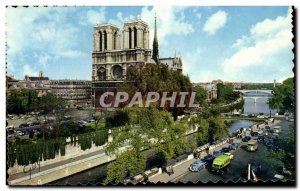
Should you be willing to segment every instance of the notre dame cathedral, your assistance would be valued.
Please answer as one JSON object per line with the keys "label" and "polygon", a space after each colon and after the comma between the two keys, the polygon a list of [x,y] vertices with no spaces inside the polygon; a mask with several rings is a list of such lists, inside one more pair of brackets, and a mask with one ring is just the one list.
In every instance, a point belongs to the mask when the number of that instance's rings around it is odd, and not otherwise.
{"label": "notre dame cathedral", "polygon": [[[92,102],[94,107],[98,106],[95,100],[99,100],[101,93],[108,91],[115,91],[117,84],[126,80],[126,71],[128,68],[137,64],[156,64],[155,59],[152,58],[152,51],[149,47],[149,28],[148,24],[140,19],[125,22],[122,31],[122,40],[120,30],[116,25],[110,24],[95,24],[93,37],[94,45],[92,55],[93,64],[92,67]],[[174,57],[164,58],[158,58],[161,63],[167,64],[170,69],[182,72],[182,64],[181,57],[175,55]],[[157,37],[156,18],[155,20],[155,29],[154,42],[157,41]]]}

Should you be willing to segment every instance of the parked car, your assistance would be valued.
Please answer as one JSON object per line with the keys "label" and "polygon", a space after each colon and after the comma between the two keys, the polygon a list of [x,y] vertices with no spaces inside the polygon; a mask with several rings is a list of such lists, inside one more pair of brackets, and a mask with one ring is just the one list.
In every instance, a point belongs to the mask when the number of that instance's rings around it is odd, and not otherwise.
{"label": "parked car", "polygon": [[264,136],[260,135],[257,137],[257,141],[260,143],[263,143],[264,141]]}
{"label": "parked car", "polygon": [[31,127],[32,126],[40,125],[40,122],[38,121],[34,121],[31,123]]}
{"label": "parked car", "polygon": [[213,154],[214,159],[215,158],[223,154],[223,152],[221,151],[214,151]]}
{"label": "parked car", "polygon": [[206,156],[201,160],[207,164],[212,163],[215,157],[214,156],[209,154],[209,155]]}
{"label": "parked car", "polygon": [[22,136],[26,135],[25,134],[24,132],[20,131],[16,131],[17,135]]}
{"label": "parked car", "polygon": [[247,142],[251,140],[251,137],[249,136],[245,136],[242,140],[243,142]]}
{"label": "parked car", "polygon": [[230,151],[230,148],[228,147],[223,147],[222,149],[222,153],[223,151],[225,153]]}
{"label": "parked car", "polygon": [[270,137],[273,138],[271,139],[278,140],[279,135],[277,133],[273,133],[274,134]]}
{"label": "parked car", "polygon": [[281,150],[279,145],[274,144],[272,147],[272,150],[276,152],[279,152]]}
{"label": "parked car", "polygon": [[25,123],[23,123],[19,125],[19,128],[29,127],[29,124]]}
{"label": "parked car", "polygon": [[253,137],[256,137],[260,134],[258,132],[254,131],[252,132],[251,133],[252,138]]}
{"label": "parked car", "polygon": [[91,123],[96,121],[93,119],[89,119],[88,122]]}
{"label": "parked car", "polygon": [[274,142],[274,140],[273,139],[269,139],[266,143],[266,146],[270,148],[271,147],[273,146]]}
{"label": "parked car", "polygon": [[239,146],[239,144],[238,143],[234,143],[230,145],[229,144],[229,149],[232,150],[237,150]]}
{"label": "parked car", "polygon": [[205,162],[201,161],[202,160],[198,160],[194,162],[190,165],[189,170],[193,172],[197,172],[205,168]]}

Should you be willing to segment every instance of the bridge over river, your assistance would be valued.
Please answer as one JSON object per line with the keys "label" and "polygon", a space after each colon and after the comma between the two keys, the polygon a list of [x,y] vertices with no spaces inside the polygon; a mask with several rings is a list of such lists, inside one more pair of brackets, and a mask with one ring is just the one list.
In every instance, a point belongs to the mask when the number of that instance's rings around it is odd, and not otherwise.
{"label": "bridge over river", "polygon": [[235,90],[233,91],[241,92],[245,98],[252,98],[256,104],[257,99],[264,98],[268,98],[273,96],[273,90]]}

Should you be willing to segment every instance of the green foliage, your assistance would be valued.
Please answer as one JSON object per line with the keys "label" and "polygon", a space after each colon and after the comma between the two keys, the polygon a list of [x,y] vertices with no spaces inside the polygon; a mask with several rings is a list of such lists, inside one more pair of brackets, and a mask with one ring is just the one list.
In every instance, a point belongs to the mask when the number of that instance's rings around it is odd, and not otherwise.
{"label": "green foliage", "polygon": [[296,136],[295,131],[295,127],[294,125],[290,125],[289,128],[292,130],[290,130],[288,138],[279,140],[279,143],[283,149],[284,150],[278,151],[280,152],[269,151],[269,155],[272,157],[282,161],[283,162],[286,169],[292,172],[292,176],[295,176],[295,166],[296,160],[295,162],[296,148],[296,141],[295,143]]}
{"label": "green foliage", "polygon": [[219,140],[229,135],[229,131],[228,127],[220,117],[210,117],[209,119],[208,117],[209,129],[209,139],[210,141],[215,140]]}
{"label": "green foliage", "polygon": [[7,92],[6,102],[7,112],[9,113],[18,114],[22,114],[31,111],[35,110],[38,106],[39,102],[36,91],[35,90],[25,89],[8,89]]}
{"label": "green foliage", "polygon": [[232,111],[237,110],[243,109],[244,105],[244,100],[241,100],[240,102],[233,104],[229,104],[225,105],[221,104],[216,104],[204,105],[204,107],[202,109],[202,115],[204,118],[208,118],[212,116],[218,116],[222,113],[227,113]]}
{"label": "green foliage", "polygon": [[272,83],[267,83],[265,84],[243,84],[241,88],[241,89],[250,90],[254,90],[269,89],[269,90],[273,89],[274,84]]}
{"label": "green foliage", "polygon": [[228,103],[232,102],[236,100],[240,97],[240,93],[239,92],[235,92],[233,91],[234,89],[233,85],[229,84],[226,85],[222,83],[218,83],[220,84],[217,84],[217,99],[222,102]]}
{"label": "green foliage", "polygon": [[8,89],[7,92],[6,105],[7,103],[7,112],[10,114],[24,114],[24,113],[33,111],[42,110],[47,113],[64,108],[65,108],[66,104],[66,103],[62,98],[58,97],[51,93],[47,93],[47,94],[40,97],[37,96],[37,92],[35,90],[25,89]]}
{"label": "green foliage", "polygon": [[132,177],[144,171],[146,166],[146,159],[145,155],[141,154],[136,155],[138,154],[133,150],[129,150],[131,149],[125,151],[118,155],[116,161],[113,162],[108,165],[108,169],[107,176],[104,182],[104,184],[116,184],[120,183],[122,184],[124,183],[124,179],[128,177]]}
{"label": "green foliage", "polygon": [[129,112],[125,109],[119,109],[121,110],[116,110],[116,111],[110,114],[106,117],[106,127],[110,127],[108,128],[122,126],[129,122],[130,118],[129,120]]}
{"label": "green foliage", "polygon": [[[180,100],[179,92],[192,92],[192,85],[188,76],[186,76],[179,72],[175,71],[169,69],[167,65],[163,64],[148,64],[144,66],[138,65],[131,67],[127,70],[126,83],[119,85],[117,89],[120,91],[128,92],[132,98],[135,92],[141,92],[143,100],[145,101],[148,92],[158,92],[161,96],[163,92],[168,92],[170,93],[177,92],[177,98],[176,96],[175,107]],[[167,109],[168,111],[172,111],[174,119],[178,114],[183,112],[184,108],[170,108],[168,101],[163,109]],[[161,101],[162,100],[158,100],[157,103],[152,103],[151,106],[161,109],[159,106]],[[185,101],[185,105],[188,105],[190,99],[186,98]]]}
{"label": "green foliage", "polygon": [[[45,160],[54,159],[56,155],[60,153],[61,157],[65,155],[66,138],[69,136],[65,137],[60,137],[47,140],[39,140],[35,141],[25,140],[18,140],[14,142],[8,142],[8,154],[7,152],[8,159],[8,164],[12,167],[16,162],[20,165],[24,165],[33,164],[43,159]],[[70,136],[71,143],[69,144],[74,145],[78,142],[82,150],[90,149],[93,142],[97,146],[101,146],[107,142],[108,134],[108,130],[100,130],[100,131],[84,133],[77,136],[76,135]]]}
{"label": "green foliage", "polygon": [[61,97],[57,97],[52,93],[48,93],[40,97],[40,99],[38,107],[40,109],[45,113],[49,113],[55,110],[60,110],[65,108],[66,106],[66,102]]}
{"label": "green foliage", "polygon": [[196,92],[196,97],[195,99],[196,103],[201,104],[203,104],[207,98],[207,92],[204,88],[200,86],[197,86],[193,88],[193,91]]}
{"label": "green foliage", "polygon": [[269,104],[272,109],[277,109],[283,111],[287,110],[288,111],[293,111],[295,106],[294,99],[295,99],[294,84],[293,78],[287,78],[281,85],[277,85],[273,90],[274,92],[274,96],[269,99]]}
{"label": "green foliage", "polygon": [[[144,157],[141,151],[147,148],[153,149],[157,154],[162,153],[165,160],[168,160],[184,153],[184,150],[188,148],[193,149],[194,147],[193,143],[186,140],[185,133],[192,128],[183,121],[174,122],[170,113],[166,111],[161,111],[153,107],[149,108],[141,108],[137,110],[133,108],[129,109],[127,107],[127,112],[129,112],[129,121],[122,127],[112,129],[113,140],[108,143],[106,151],[109,155],[117,154],[117,162],[109,164],[108,177],[105,182],[106,183],[112,182],[113,183],[123,182],[125,176],[130,172],[130,176],[143,171],[146,164],[146,160],[140,160]],[[119,154],[119,148],[126,147],[131,156]],[[131,165],[130,168],[125,165]],[[118,169],[118,171],[114,170]]]}
{"label": "green foliage", "polygon": [[60,139],[45,140],[47,141],[40,140],[28,143],[29,144],[20,144],[18,145],[14,143],[9,143],[8,148],[8,163],[11,168],[15,163],[18,163],[18,165],[27,165],[36,163],[39,161],[43,160],[54,159],[57,154],[61,153],[63,157],[65,153],[66,138],[58,138]]}

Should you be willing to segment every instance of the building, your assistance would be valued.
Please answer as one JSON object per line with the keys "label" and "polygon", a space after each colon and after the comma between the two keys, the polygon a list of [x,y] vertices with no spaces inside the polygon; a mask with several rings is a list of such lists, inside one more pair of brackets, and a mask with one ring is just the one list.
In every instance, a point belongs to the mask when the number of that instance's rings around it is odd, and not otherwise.
{"label": "building", "polygon": [[48,77],[44,77],[43,72],[39,72],[39,75],[37,76],[29,76],[25,75],[24,80],[17,80],[12,76],[7,76],[7,88],[10,89],[32,89],[36,91],[38,95],[38,97],[40,97],[48,93],[49,92],[51,92],[51,88],[49,86],[49,79]]}
{"label": "building", "polygon": [[90,105],[91,101],[91,81],[83,80],[50,80],[49,85],[51,89],[52,93],[53,93],[57,96],[61,97],[67,101],[69,107],[84,106]]}
{"label": "building", "polygon": [[207,100],[211,101],[213,99],[217,99],[217,83],[207,82],[203,82],[205,83],[194,83],[193,85],[194,87],[199,86],[203,87],[207,92]]}
{"label": "building", "polygon": [[[92,101],[94,107],[98,107],[96,100],[99,100],[101,94],[107,91],[116,91],[117,84],[124,82],[126,79],[126,72],[128,68],[136,65],[155,64],[153,57],[151,59],[152,51],[149,47],[149,28],[148,24],[140,19],[125,22],[122,31],[122,39],[120,34],[121,32],[117,25],[109,24],[98,24],[94,27],[93,40],[94,45],[92,55]],[[170,58],[160,59],[160,61],[168,65],[173,70],[182,71],[182,58],[175,55],[174,58]],[[156,44],[157,42],[156,31],[155,33]],[[156,30],[156,18],[155,20],[155,32]],[[121,40],[123,42],[121,47]]]}
{"label": "building", "polygon": [[171,70],[182,72],[182,61],[181,56],[177,56],[176,53],[174,57],[165,58],[161,58],[159,59],[160,63],[166,64]]}

